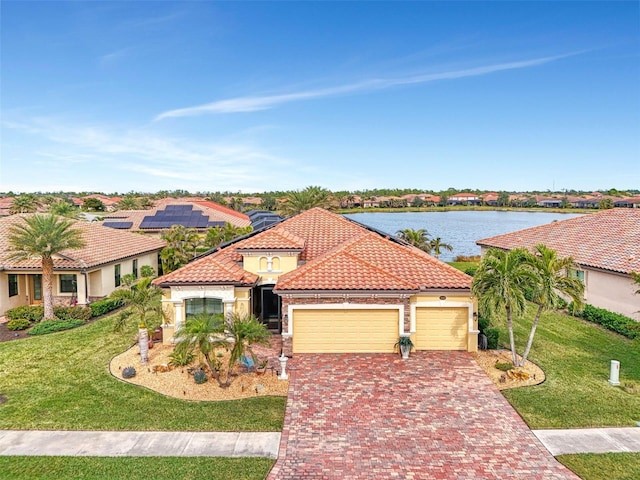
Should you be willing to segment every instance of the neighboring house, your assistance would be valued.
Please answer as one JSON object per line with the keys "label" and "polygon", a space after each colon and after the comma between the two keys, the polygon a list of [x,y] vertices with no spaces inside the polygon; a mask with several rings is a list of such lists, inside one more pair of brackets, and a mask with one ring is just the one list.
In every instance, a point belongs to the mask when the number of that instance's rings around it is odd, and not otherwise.
{"label": "neighboring house", "polygon": [[101,201],[105,207],[105,211],[109,212],[115,210],[118,202],[123,199],[120,197],[111,197],[106,195],[100,194],[91,194],[84,197],[73,197],[72,201],[75,207],[82,208],[85,199],[93,198]]}
{"label": "neighboring house", "polygon": [[[75,221],[73,227],[81,231],[85,245],[83,249],[66,251],[54,257],[54,303],[68,305],[78,304],[84,305],[108,295],[119,285],[122,276],[128,274],[138,275],[142,266],[148,265],[158,272],[158,253],[166,245],[163,241],[128,232],[124,232],[104,227],[96,223]],[[43,298],[41,260],[37,259],[19,262],[8,259],[10,227],[23,221],[24,214],[0,218],[0,280],[0,316],[8,309],[22,305],[41,304]]]}
{"label": "neighboring house", "polygon": [[201,200],[164,199],[156,203],[155,208],[147,210],[120,210],[104,217],[103,226],[117,229],[135,231],[159,235],[174,225],[182,225],[186,227],[193,228],[203,232],[210,227],[222,227],[227,222],[237,227],[245,227],[251,225],[251,221],[247,215],[223,206],[211,201]]}
{"label": "neighboring house", "polygon": [[573,256],[578,268],[573,274],[585,283],[585,301],[592,305],[623,314],[640,321],[640,295],[633,294],[638,287],[632,281],[631,272],[640,272],[640,209],[619,208],[603,211],[480,240],[476,242],[484,252],[487,248],[492,247],[508,250],[519,247],[531,248],[538,244],[543,244],[557,251],[561,257]]}
{"label": "neighboring house", "polygon": [[620,199],[614,201],[614,206],[616,207],[633,208],[640,208],[640,196],[635,196],[637,197],[628,197]]}
{"label": "neighboring house", "polygon": [[335,352],[393,352],[398,336],[411,334],[417,350],[460,350],[475,351],[477,347],[477,319],[474,300],[470,291],[471,278],[458,270],[397,239],[320,208],[314,208],[208,253],[177,270],[153,281],[166,290],[164,304],[171,321],[163,326],[165,339],[169,342],[186,319],[197,313],[252,313],[272,329],[282,332],[284,353]]}
{"label": "neighboring house", "polygon": [[481,201],[480,197],[472,193],[464,192],[449,196],[448,201],[448,205],[480,205]]}
{"label": "neighboring house", "polygon": [[481,200],[485,205],[492,206],[497,206],[498,204],[499,194],[496,192],[489,192],[482,195],[481,196]]}

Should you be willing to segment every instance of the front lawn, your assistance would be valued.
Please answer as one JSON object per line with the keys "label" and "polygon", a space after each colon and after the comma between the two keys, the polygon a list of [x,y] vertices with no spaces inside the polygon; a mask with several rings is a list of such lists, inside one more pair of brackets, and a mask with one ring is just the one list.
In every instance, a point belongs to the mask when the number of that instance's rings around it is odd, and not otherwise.
{"label": "front lawn", "polygon": [[108,317],[85,326],[72,330],[39,337],[0,343],[0,394],[7,398],[6,403],[0,404],[0,429],[122,430],[243,431],[278,431],[282,428],[286,399],[282,397],[260,397],[243,400],[218,402],[190,402],[166,397],[143,388],[121,382],[108,373],[108,363],[113,356],[123,351],[133,343],[134,330],[124,333],[113,333],[113,317]]}
{"label": "front lawn", "polygon": [[10,456],[0,458],[0,470],[2,479],[13,480],[62,479],[75,480],[80,479],[103,480],[123,479],[132,480],[157,480],[172,479],[195,480],[214,478],[218,480],[260,480],[265,479],[275,460],[264,458],[176,457],[128,457],[124,458],[112,457],[39,457]]}
{"label": "front lawn", "polygon": [[[599,326],[562,313],[552,312],[544,314],[538,327],[529,359],[540,366],[546,372],[546,381],[538,386],[506,390],[502,392],[532,429],[613,426],[635,426],[640,419],[640,393],[627,393],[621,388],[608,384],[610,360],[620,360],[620,383],[628,381],[640,384],[640,341],[632,341],[606,330]],[[518,352],[522,354],[535,309],[530,305],[525,319],[516,321],[514,329]],[[500,344],[508,345],[506,327],[500,326]]]}
{"label": "front lawn", "polygon": [[572,470],[584,480],[599,480],[603,479],[612,480],[636,480],[640,478],[640,453],[608,453],[606,454],[586,454],[564,455],[556,457],[559,461]]}

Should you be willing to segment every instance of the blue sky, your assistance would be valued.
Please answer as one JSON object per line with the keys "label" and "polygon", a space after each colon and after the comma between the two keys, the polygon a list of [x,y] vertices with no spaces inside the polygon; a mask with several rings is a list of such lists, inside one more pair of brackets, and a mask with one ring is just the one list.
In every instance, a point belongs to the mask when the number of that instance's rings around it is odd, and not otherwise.
{"label": "blue sky", "polygon": [[0,191],[56,191],[151,192],[163,190],[254,192],[297,189],[316,184],[333,190],[386,188],[523,190],[633,188],[640,187],[640,2],[587,1],[525,2],[204,2],[6,1],[1,2],[1,102]]}

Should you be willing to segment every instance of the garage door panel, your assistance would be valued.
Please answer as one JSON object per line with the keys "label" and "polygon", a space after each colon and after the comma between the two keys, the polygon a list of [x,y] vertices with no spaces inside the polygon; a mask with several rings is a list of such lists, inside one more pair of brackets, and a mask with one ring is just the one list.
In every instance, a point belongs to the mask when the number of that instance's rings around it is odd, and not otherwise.
{"label": "garage door panel", "polygon": [[398,336],[398,310],[388,309],[344,309],[309,310],[305,309],[294,310],[293,317],[293,353],[303,353],[392,352]]}
{"label": "garage door panel", "polygon": [[416,350],[467,350],[468,326],[468,308],[446,308],[425,307],[416,309]]}

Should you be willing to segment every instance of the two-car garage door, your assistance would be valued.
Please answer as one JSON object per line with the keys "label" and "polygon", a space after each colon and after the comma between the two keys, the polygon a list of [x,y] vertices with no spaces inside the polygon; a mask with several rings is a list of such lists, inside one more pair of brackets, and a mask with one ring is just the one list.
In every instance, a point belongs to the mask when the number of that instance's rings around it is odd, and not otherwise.
{"label": "two-car garage door", "polygon": [[393,352],[399,335],[399,309],[295,309],[293,315],[293,353],[346,353],[355,352],[389,353]]}

